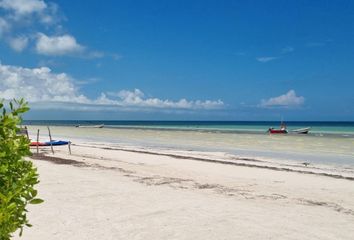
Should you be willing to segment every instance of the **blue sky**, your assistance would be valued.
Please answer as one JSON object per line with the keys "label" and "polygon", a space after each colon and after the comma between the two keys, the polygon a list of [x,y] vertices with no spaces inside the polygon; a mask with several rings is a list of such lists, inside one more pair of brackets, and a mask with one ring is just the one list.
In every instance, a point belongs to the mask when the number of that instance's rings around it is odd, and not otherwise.
{"label": "blue sky", "polygon": [[279,120],[281,116],[288,120],[354,120],[354,1],[348,1],[181,1],[109,1],[83,1],[0,0],[0,97],[7,99],[23,96],[31,103],[32,111],[25,117],[29,119],[122,119],[147,120],[151,119],[174,120]]}

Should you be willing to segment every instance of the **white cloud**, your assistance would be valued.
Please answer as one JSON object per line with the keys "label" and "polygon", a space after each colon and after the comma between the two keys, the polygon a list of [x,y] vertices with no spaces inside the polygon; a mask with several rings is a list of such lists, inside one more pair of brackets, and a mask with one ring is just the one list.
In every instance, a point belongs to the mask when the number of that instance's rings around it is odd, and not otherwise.
{"label": "white cloud", "polygon": [[260,62],[265,63],[278,59],[280,57],[259,57],[255,59]]}
{"label": "white cloud", "polygon": [[[57,23],[66,18],[58,13],[58,9],[59,9],[58,5],[52,2],[49,2],[47,5],[46,9],[38,14],[39,16],[40,21],[42,24],[49,25]],[[61,26],[57,26],[55,27],[59,27]]]}
{"label": "white cloud", "polygon": [[[49,27],[49,24],[57,21],[55,20],[60,18],[57,15],[57,9],[56,4],[52,3],[47,4],[42,0],[0,0],[0,10],[2,14],[2,17],[0,17],[0,38],[3,34],[5,40],[13,50],[18,51],[23,51],[27,46],[30,40],[35,40],[32,36],[36,33],[36,29],[42,26]],[[19,34],[22,37],[18,37]]]}
{"label": "white cloud", "polygon": [[265,100],[263,99],[260,104],[261,107],[297,107],[303,105],[305,101],[305,98],[301,96],[297,96],[295,91],[294,90],[290,90],[285,94],[281,95],[277,97],[275,97]]}
{"label": "white cloud", "polygon": [[[28,46],[35,46],[35,52],[38,54],[50,56],[78,56],[87,59],[93,59],[107,57],[113,58],[115,60],[120,59],[119,55],[111,53],[105,53],[101,51],[96,51],[88,49],[79,44],[74,36],[66,33],[61,24],[62,20],[66,18],[60,13],[58,5],[55,3],[42,0],[0,0],[0,11],[1,15],[0,20],[0,39],[2,38],[10,47],[16,51],[22,51]],[[18,34],[24,37],[21,39],[17,39]],[[58,33],[54,35],[48,34],[48,32]],[[74,55],[79,52],[81,53],[78,55]]]}
{"label": "white cloud", "polygon": [[[144,94],[141,90],[137,89],[133,91],[123,90],[116,93],[108,93],[110,94],[101,93],[101,96],[96,99],[91,99],[80,93],[75,84],[76,80],[64,73],[57,74],[52,72],[50,68],[45,67],[35,68],[25,68],[16,66],[2,65],[0,62],[0,98],[9,99],[18,98],[22,97],[31,103],[36,103],[32,105],[35,109],[37,103],[43,108],[47,107],[49,109],[59,105],[63,108],[71,108],[78,105],[87,109],[98,108],[102,107],[104,108],[123,110],[128,108],[133,110],[146,109],[180,109],[185,110],[208,109],[215,109],[222,108],[224,105],[221,100],[214,101],[210,100],[203,101],[199,100],[194,101],[190,101],[183,99],[177,101],[158,99],[160,98],[146,98]],[[112,98],[107,98],[108,94]]]}
{"label": "white cloud", "polygon": [[72,82],[72,79],[65,73],[58,74],[52,73],[50,69],[45,67],[37,68],[26,68],[15,66],[4,65],[0,64],[0,97],[6,99],[10,99],[22,97],[31,102],[52,102],[50,101],[69,102],[85,103],[89,100],[84,96],[78,93],[76,88]]}
{"label": "white cloud", "polygon": [[25,15],[31,14],[37,12],[41,12],[45,10],[47,8],[47,4],[42,0],[0,0],[0,7],[6,10],[8,10],[13,11],[16,17],[19,17]]}
{"label": "white cloud", "polygon": [[[116,96],[120,99],[115,101],[117,104],[130,107],[139,107],[158,108],[162,108],[185,109],[214,109],[223,107],[224,103],[220,100],[214,101],[209,100],[203,101],[198,100],[196,101],[189,101],[185,99],[181,99],[177,101],[166,100],[162,100],[158,98],[146,98],[144,93],[140,89],[136,89],[132,91],[124,90],[120,91],[117,93],[109,93],[107,95]],[[106,95],[102,95],[101,98],[102,102],[108,102],[112,100],[107,99]]]}
{"label": "white cloud", "polygon": [[116,61],[121,59],[122,57],[121,55],[113,53],[109,53],[100,51],[87,51],[85,55],[81,56],[84,58],[89,59],[98,59],[102,58],[107,57],[111,58]]}
{"label": "white cloud", "polygon": [[0,17],[0,37],[1,39],[2,35],[10,29],[10,25],[8,23],[5,19]]}
{"label": "white cloud", "polygon": [[98,58],[102,58],[105,57],[105,53],[100,51],[93,51],[91,52],[90,52],[87,54],[87,58],[92,59]]}
{"label": "white cloud", "polygon": [[9,40],[9,44],[11,48],[18,52],[24,51],[22,50],[25,49],[28,44],[28,38],[24,36],[19,36],[21,37],[12,38]]}
{"label": "white cloud", "polygon": [[293,47],[287,46],[289,47],[284,47],[281,51],[282,54],[284,54],[292,52],[295,50]]}
{"label": "white cloud", "polygon": [[46,35],[42,33],[39,33],[38,36],[36,45],[36,49],[37,53],[45,55],[49,55],[56,56],[72,54],[75,53],[84,51],[84,47],[77,43],[76,39],[72,36],[67,34],[66,35],[58,36],[53,36],[51,37]]}

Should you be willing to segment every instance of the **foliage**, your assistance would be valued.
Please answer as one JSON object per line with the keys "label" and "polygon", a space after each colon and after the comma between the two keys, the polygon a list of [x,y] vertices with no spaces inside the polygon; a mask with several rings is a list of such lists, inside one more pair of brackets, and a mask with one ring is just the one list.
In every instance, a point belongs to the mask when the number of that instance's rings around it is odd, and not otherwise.
{"label": "foliage", "polygon": [[29,139],[22,135],[18,135],[20,125],[22,120],[21,115],[29,110],[27,103],[23,99],[10,101],[8,109],[4,106],[4,102],[0,101],[0,126],[0,240],[7,240],[11,238],[11,234],[18,230],[22,236],[23,227],[26,226],[30,227],[26,214],[27,212],[26,208],[27,204],[34,204],[41,203],[43,200],[36,198],[37,192],[34,187],[39,181],[37,171],[32,162],[24,159],[24,156],[29,156],[31,153],[29,149]]}

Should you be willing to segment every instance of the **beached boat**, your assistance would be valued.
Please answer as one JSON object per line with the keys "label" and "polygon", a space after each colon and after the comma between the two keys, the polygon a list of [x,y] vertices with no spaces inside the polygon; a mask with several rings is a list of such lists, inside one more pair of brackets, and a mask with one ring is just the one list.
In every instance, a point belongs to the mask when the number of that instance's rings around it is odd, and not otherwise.
{"label": "beached boat", "polygon": [[268,129],[269,134],[286,134],[288,133],[287,128],[284,122],[282,120],[280,126],[280,128],[279,129],[275,129],[272,127]]}
{"label": "beached boat", "polygon": [[271,134],[286,134],[289,132],[284,128],[278,129],[270,128],[269,127],[268,132]]}
{"label": "beached boat", "polygon": [[104,124],[96,125],[82,125],[78,124],[80,125],[76,125],[76,127],[83,128],[103,128],[104,126]]}
{"label": "beached boat", "polygon": [[32,142],[31,141],[30,146],[47,146],[45,142]]}
{"label": "beached boat", "polygon": [[32,142],[31,141],[30,146],[53,146],[68,145],[69,143],[69,141],[55,140],[51,140],[53,141],[43,142]]}
{"label": "beached boat", "polygon": [[292,133],[303,134],[308,134],[309,130],[310,132],[311,127],[305,127],[307,128],[302,128],[293,130],[291,131]]}

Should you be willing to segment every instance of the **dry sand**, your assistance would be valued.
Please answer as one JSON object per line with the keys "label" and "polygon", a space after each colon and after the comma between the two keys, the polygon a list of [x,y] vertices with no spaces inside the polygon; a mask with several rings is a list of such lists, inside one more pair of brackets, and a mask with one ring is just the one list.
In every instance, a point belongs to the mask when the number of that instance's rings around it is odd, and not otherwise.
{"label": "dry sand", "polygon": [[29,218],[34,227],[25,229],[23,239],[29,240],[110,239],[354,239],[354,180],[352,172],[338,172],[325,166],[309,167],[286,164],[279,164],[266,161],[254,161],[250,159],[240,159],[220,153],[215,153],[162,150],[149,150],[130,147],[113,146],[103,143],[94,145],[77,141],[72,147],[73,154],[69,155],[66,147],[58,147],[54,156],[46,148],[40,156],[34,156],[33,160],[40,173],[39,196],[45,200],[43,204],[30,206]]}

